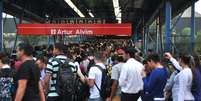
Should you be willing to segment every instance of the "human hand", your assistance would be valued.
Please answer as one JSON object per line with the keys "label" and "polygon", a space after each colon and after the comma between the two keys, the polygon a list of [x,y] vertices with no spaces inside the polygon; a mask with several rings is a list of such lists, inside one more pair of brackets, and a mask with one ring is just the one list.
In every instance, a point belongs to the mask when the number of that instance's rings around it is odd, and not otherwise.
{"label": "human hand", "polygon": [[165,58],[169,60],[172,58],[172,55],[168,52],[164,54]]}

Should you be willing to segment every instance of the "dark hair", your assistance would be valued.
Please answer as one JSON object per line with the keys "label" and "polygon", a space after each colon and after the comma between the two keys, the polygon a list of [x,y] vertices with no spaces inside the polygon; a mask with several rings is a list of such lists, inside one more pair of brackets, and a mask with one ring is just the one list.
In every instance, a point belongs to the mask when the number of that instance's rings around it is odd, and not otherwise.
{"label": "dark hair", "polygon": [[136,50],[132,47],[125,47],[125,49],[124,49],[126,54],[129,54],[131,58],[135,58],[135,56]]}
{"label": "dark hair", "polygon": [[65,49],[65,45],[62,43],[55,43],[54,48],[59,50],[60,52],[64,52]]}
{"label": "dark hair", "polygon": [[143,62],[143,65],[147,64],[147,60],[143,60],[142,64]]}
{"label": "dark hair", "polygon": [[160,62],[160,58],[158,54],[154,53],[154,54],[149,55],[147,59],[147,61],[149,61],[150,63],[151,60],[156,63]]}
{"label": "dark hair", "polygon": [[8,59],[8,54],[7,56],[4,52],[0,52],[0,59],[3,64],[9,64],[10,62],[9,57]]}
{"label": "dark hair", "polygon": [[195,55],[193,56],[194,58],[195,68],[198,68],[201,72],[201,66],[200,59],[199,55]]}
{"label": "dark hair", "polygon": [[47,57],[43,56],[40,57],[36,60],[39,60],[44,63],[47,64],[48,60]]}
{"label": "dark hair", "polygon": [[23,50],[25,55],[29,56],[33,55],[33,48],[30,44],[26,43],[20,43],[18,46],[20,51]]}
{"label": "dark hair", "polygon": [[112,62],[113,61],[117,61],[117,55],[115,55],[111,57]]}
{"label": "dark hair", "polygon": [[103,52],[101,51],[97,52],[96,51],[95,58],[97,60],[101,60],[102,62],[105,58],[105,56]]}
{"label": "dark hair", "polygon": [[153,52],[153,50],[152,49],[148,49],[148,52]]}
{"label": "dark hair", "polygon": [[181,54],[179,57],[182,61],[183,63],[189,66],[190,66],[190,63],[191,57],[188,55]]}

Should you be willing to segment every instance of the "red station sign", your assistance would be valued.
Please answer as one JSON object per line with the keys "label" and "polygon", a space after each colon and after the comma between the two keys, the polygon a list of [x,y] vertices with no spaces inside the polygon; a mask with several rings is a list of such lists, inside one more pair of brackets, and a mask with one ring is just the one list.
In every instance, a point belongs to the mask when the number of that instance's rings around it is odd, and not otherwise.
{"label": "red station sign", "polygon": [[99,35],[118,35],[127,36],[131,36],[132,32],[131,24],[18,24],[17,27],[17,34],[20,35],[90,35],[94,36]]}

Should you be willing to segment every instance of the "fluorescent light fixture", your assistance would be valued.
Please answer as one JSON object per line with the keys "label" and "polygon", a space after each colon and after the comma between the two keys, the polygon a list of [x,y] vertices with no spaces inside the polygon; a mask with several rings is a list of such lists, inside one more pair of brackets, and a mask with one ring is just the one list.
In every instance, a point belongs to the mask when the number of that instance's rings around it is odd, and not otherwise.
{"label": "fluorescent light fixture", "polygon": [[7,17],[8,18],[13,18],[13,16],[9,14],[3,13],[3,18]]}
{"label": "fluorescent light fixture", "polygon": [[119,0],[113,0],[114,14],[115,12],[116,20],[119,22],[117,23],[121,23],[123,21],[121,19],[122,15],[121,10],[119,4]]}
{"label": "fluorescent light fixture", "polygon": [[91,17],[95,17],[94,16],[90,11],[89,14]]}
{"label": "fluorescent light fixture", "polygon": [[87,10],[89,11],[89,15],[92,17],[94,17],[94,16],[91,11],[92,10]]}
{"label": "fluorescent light fixture", "polygon": [[77,14],[81,17],[85,17],[83,13],[77,8],[71,0],[65,0],[65,1]]}

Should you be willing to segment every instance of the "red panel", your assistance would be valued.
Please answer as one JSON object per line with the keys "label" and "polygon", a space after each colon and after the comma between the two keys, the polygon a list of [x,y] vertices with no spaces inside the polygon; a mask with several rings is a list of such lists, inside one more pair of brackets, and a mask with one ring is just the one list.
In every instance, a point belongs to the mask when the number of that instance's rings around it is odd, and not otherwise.
{"label": "red panel", "polygon": [[18,24],[17,27],[17,34],[22,35],[118,35],[131,36],[132,31],[131,30],[131,24]]}

